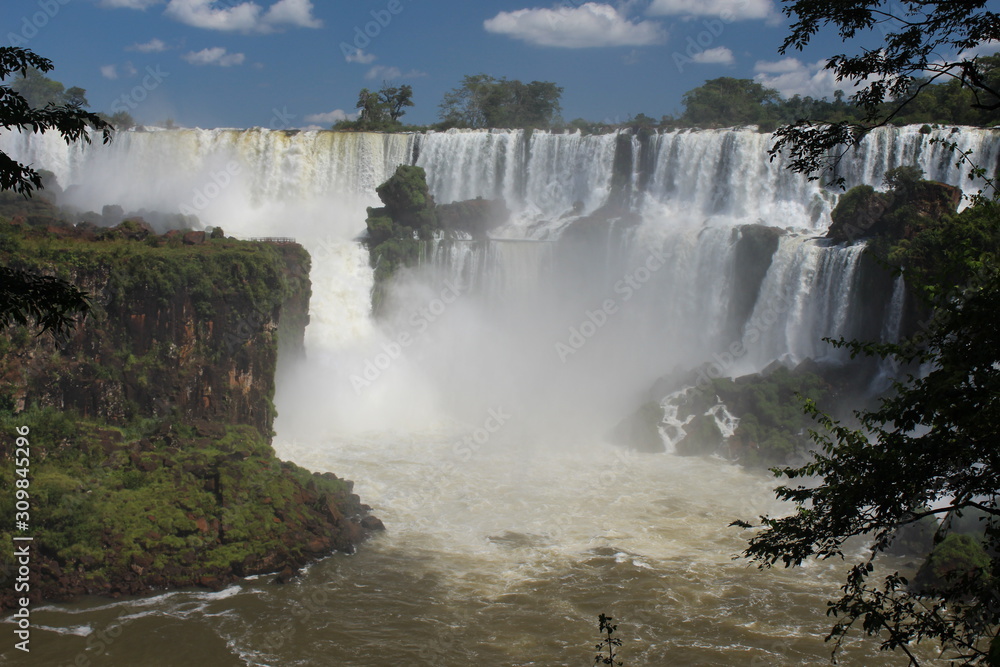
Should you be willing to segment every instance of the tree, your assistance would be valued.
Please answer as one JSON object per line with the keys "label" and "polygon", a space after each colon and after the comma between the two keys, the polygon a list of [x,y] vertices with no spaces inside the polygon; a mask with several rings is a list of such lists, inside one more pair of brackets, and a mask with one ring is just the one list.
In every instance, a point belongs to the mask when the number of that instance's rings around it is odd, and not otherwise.
{"label": "tree", "polygon": [[88,107],[89,104],[86,98],[86,90],[82,88],[74,86],[66,90],[64,94],[64,99],[66,104],[71,106]]}
{"label": "tree", "polygon": [[[56,130],[67,143],[80,140],[90,143],[89,128],[101,131],[104,143],[111,142],[113,127],[97,115],[86,111],[75,105],[59,106],[49,100],[43,108],[36,108],[10,85],[0,85],[0,127],[6,130],[31,131],[37,133]],[[29,80],[29,67],[41,72],[51,71],[52,62],[36,55],[31,51],[15,47],[0,47],[0,82],[16,72],[21,72],[23,82]],[[41,186],[41,178],[35,170],[12,159],[0,150],[0,190],[11,190],[28,196],[33,189]],[[83,94],[82,89],[73,88]]]}
{"label": "tree", "polygon": [[[903,0],[891,3],[869,0],[845,0],[838,2],[816,2],[812,0],[786,0],[784,11],[794,22],[779,51],[783,55],[790,49],[803,50],[822,28],[832,25],[845,42],[881,31],[883,45],[876,49],[863,48],[859,54],[836,54],[825,65],[838,79],[859,86],[852,99],[861,114],[860,121],[844,120],[828,124],[804,119],[778,130],[771,155],[786,151],[791,159],[791,168],[814,179],[833,172],[843,155],[870,131],[900,118],[925,89],[935,82],[950,80],[971,94],[971,108],[988,112],[1000,111],[1000,83],[988,60],[975,56],[975,47],[1000,39],[1000,14],[985,10],[988,0]],[[843,178],[833,178],[833,182],[843,184]]]}
{"label": "tree", "polygon": [[376,93],[364,87],[359,93],[358,100],[355,107],[360,111],[359,120],[363,123],[375,123],[383,120],[384,108],[380,96]]}
{"label": "tree", "polygon": [[102,113],[98,113],[99,117],[114,127],[118,131],[125,130],[138,126],[133,117],[127,111],[121,110],[109,115]]}
{"label": "tree", "polygon": [[414,106],[412,99],[413,92],[411,86],[405,85],[398,87],[389,86],[388,82],[383,82],[382,88],[376,92],[364,87],[359,93],[356,107],[361,113],[356,121],[344,120],[334,124],[335,130],[385,131],[398,131],[405,126],[398,120],[406,113],[405,108]]}
{"label": "tree", "polygon": [[[905,238],[879,240],[883,260],[895,262],[913,293],[922,297],[928,316],[911,338],[899,344],[831,341],[855,354],[875,355],[911,371],[875,408],[856,412],[856,427],[830,419],[810,400],[805,406],[822,427],[811,435],[819,448],[807,465],[774,470],[790,482],[775,489],[778,497],[794,504],[794,512],[782,517],[762,516],[744,554],[762,567],[799,565],[807,559],[847,558],[847,541],[858,537],[869,541],[868,555],[849,569],[840,599],[831,602],[827,612],[838,618],[829,636],[838,645],[852,627],[881,638],[882,648],[901,651],[917,666],[913,644],[926,640],[938,641],[948,658],[961,664],[1000,665],[1000,334],[995,317],[1000,304],[1000,203],[979,197],[962,213],[929,221],[915,218]],[[864,115],[860,123],[847,121],[826,125],[805,121],[780,130],[772,155],[786,149],[793,155],[792,169],[812,174],[834,167],[843,153],[874,127],[906,117],[922,99],[961,101],[975,112],[989,115],[1000,109],[995,60],[971,55],[977,46],[1000,37],[1000,18],[980,1],[905,1],[900,4],[851,0],[835,3],[788,0],[785,12],[796,20],[781,50],[804,47],[823,26],[833,25],[845,41],[879,26],[885,30],[885,47],[855,56],[835,55],[827,65],[841,78],[866,84],[852,98]],[[908,529],[928,521],[934,525],[936,549],[912,582],[897,572],[875,574],[879,559]],[[903,168],[889,173],[885,182],[903,195],[918,183],[919,170]],[[980,527],[974,539],[956,539],[953,528],[964,516],[976,515]],[[950,78],[943,86],[931,86],[937,79]]]}
{"label": "tree", "polygon": [[712,126],[730,126],[755,124],[770,120],[773,115],[768,111],[781,99],[777,90],[771,89],[749,79],[737,79],[729,77],[722,77],[708,81],[703,85],[685,93],[682,99],[685,109],[682,120],[688,123]]}
{"label": "tree", "polygon": [[464,76],[461,86],[446,93],[440,106],[439,115],[445,125],[456,127],[481,128],[545,128],[551,125],[560,111],[560,100],[563,89],[552,82],[533,81],[527,84],[517,80],[498,79],[485,74]]}
{"label": "tree", "polygon": [[[615,648],[620,648],[622,644],[622,640],[612,636],[617,629],[617,624],[611,624],[613,618],[602,613],[599,616],[599,628],[600,632],[603,636],[601,642],[595,645],[595,649],[599,652],[595,657],[594,665],[608,665],[616,667],[621,667],[623,663],[617,659],[617,655],[614,651]],[[603,655],[606,649],[608,655]]]}
{"label": "tree", "polygon": [[[74,314],[85,315],[89,308],[86,294],[63,280],[51,277],[34,275],[11,267],[0,267],[0,328],[12,324],[27,324],[33,321],[43,329],[58,334],[68,331],[75,322]],[[80,140],[90,143],[89,128],[101,132],[105,143],[111,142],[113,127],[95,114],[83,110],[79,104],[59,106],[49,100],[43,108],[35,108],[10,85],[0,85],[0,127],[6,130],[31,131],[37,133],[56,131],[68,142]],[[20,163],[0,150],[0,190],[12,190],[28,197],[33,190],[42,186],[42,176],[31,167]],[[28,80],[30,67],[39,72],[51,71],[52,63],[28,50],[14,47],[0,47],[0,81],[19,71],[23,80]],[[83,89],[73,88],[74,97],[85,102]]]}
{"label": "tree", "polygon": [[0,329],[13,325],[30,326],[34,324],[57,335],[68,333],[76,323],[75,316],[85,314],[89,309],[86,293],[57,277],[36,275],[13,268],[0,266]]}
{"label": "tree", "polygon": [[[935,639],[957,659],[971,665],[999,647],[1000,596],[1000,486],[1000,330],[995,325],[1000,299],[1000,208],[992,203],[970,208],[951,220],[925,229],[895,248],[893,254],[912,268],[905,274],[935,309],[922,332],[902,345],[837,341],[855,354],[875,354],[906,366],[916,362],[931,371],[896,384],[894,393],[882,399],[879,408],[857,412],[859,428],[850,428],[822,414],[813,402],[806,407],[823,428],[812,435],[819,448],[812,461],[802,467],[777,469],[776,474],[794,481],[775,490],[779,498],[796,504],[791,516],[759,518],[763,530],[751,537],[745,555],[766,567],[776,564],[797,565],[810,558],[845,558],[845,541],[858,536],[872,541],[867,558],[851,567],[840,599],[830,604],[830,612],[839,618],[830,635],[838,643],[855,623],[870,635],[881,634],[883,648],[903,650],[918,665],[910,646],[923,639]],[[939,542],[948,537],[950,521],[973,510],[982,514],[981,538],[990,568],[953,568],[951,576],[935,583],[933,594],[913,588],[897,571],[885,575],[880,585],[871,582],[878,556],[886,551],[904,528],[934,516],[942,519],[935,538]],[[943,292],[941,285],[960,285]]]}
{"label": "tree", "polygon": [[414,106],[412,99],[413,92],[411,86],[407,85],[403,85],[399,87],[390,87],[387,83],[383,83],[383,86],[379,93],[382,102],[391,120],[395,122],[406,113],[404,108]]}
{"label": "tree", "polygon": [[56,105],[64,103],[65,93],[64,85],[45,76],[42,72],[47,70],[41,70],[36,67],[30,66],[20,71],[20,76],[10,84],[10,88],[21,95],[31,107],[43,107],[51,104]]}

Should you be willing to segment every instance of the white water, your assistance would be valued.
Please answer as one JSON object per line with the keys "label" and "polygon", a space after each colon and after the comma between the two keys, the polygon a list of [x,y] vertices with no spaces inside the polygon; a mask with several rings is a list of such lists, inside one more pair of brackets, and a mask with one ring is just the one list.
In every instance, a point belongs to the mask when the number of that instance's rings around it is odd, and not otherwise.
{"label": "white water", "polygon": [[[810,238],[827,225],[835,196],[767,161],[768,136],[746,131],[676,132],[654,138],[650,160],[638,160],[636,139],[622,198],[643,215],[638,228],[607,231],[580,243],[529,241],[558,238],[573,221],[613,200],[615,136],[455,132],[417,136],[220,130],[125,133],[110,147],[67,148],[52,137],[0,136],[0,149],[55,172],[71,204],[96,211],[106,204],[171,211],[194,207],[202,221],[241,236],[294,235],[313,254],[313,291],[305,366],[282,368],[275,445],[281,455],[358,480],[357,490],[390,527],[355,559],[336,559],[315,568],[301,584],[280,592],[265,582],[246,583],[227,600],[195,605],[188,593],[152,602],[158,625],[142,632],[145,641],[170,645],[197,625],[242,664],[321,664],[335,654],[353,664],[402,664],[435,655],[440,664],[575,664],[588,660],[595,615],[604,610],[618,617],[631,650],[627,664],[815,664],[825,658],[823,602],[835,594],[841,572],[825,564],[790,573],[759,573],[731,560],[743,543],[727,522],[774,510],[770,478],[718,461],[627,453],[605,437],[615,423],[644,401],[651,383],[671,370],[714,360],[730,376],[759,369],[778,358],[793,362],[832,354],[819,338],[849,333],[861,249],[823,246]],[[363,228],[364,206],[379,205],[373,189],[415,153],[438,201],[502,196],[514,215],[493,244],[440,243],[424,265],[398,279],[384,322],[374,323],[368,313],[372,279],[366,252],[353,240]],[[878,183],[886,169],[913,155],[931,176],[970,187],[915,127],[877,133],[845,167],[849,181]],[[733,322],[740,223],[757,222],[796,231],[781,238],[745,322]],[[332,591],[339,602],[298,623],[297,638],[276,648],[261,642],[267,630],[315,590]],[[43,622],[70,634],[106,612],[86,605],[81,612],[52,610]],[[997,147],[991,132],[975,130],[954,137],[995,163]],[[848,664],[892,664],[869,646],[854,648]],[[899,329],[897,299],[888,294],[884,327]],[[80,647],[67,642],[66,664]],[[720,407],[717,417],[729,429],[733,424]]]}

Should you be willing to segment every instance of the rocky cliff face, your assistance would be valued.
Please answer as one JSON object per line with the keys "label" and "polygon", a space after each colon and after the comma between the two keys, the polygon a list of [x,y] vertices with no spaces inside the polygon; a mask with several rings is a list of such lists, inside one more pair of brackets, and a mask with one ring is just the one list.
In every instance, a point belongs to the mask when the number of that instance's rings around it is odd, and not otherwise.
{"label": "rocky cliff face", "polygon": [[98,232],[8,227],[2,232],[11,250],[0,258],[9,264],[62,275],[91,295],[92,312],[70,338],[54,346],[49,336],[36,337],[15,330],[0,363],[0,402],[20,411],[31,405],[77,411],[83,417],[103,419],[122,426],[137,417],[196,419],[250,425],[269,437],[273,420],[274,374],[278,355],[302,354],[304,326],[308,321],[309,257],[301,246],[256,244],[220,239],[185,244],[182,236],[129,238],[119,228]]}
{"label": "rocky cliff face", "polygon": [[[0,464],[13,466],[15,427],[29,428],[32,513],[28,533],[34,537],[31,565],[31,599],[61,599],[80,594],[132,594],[151,588],[194,585],[219,586],[240,575],[284,571],[286,577],[306,562],[336,550],[349,551],[368,532],[382,527],[352,491],[353,484],[330,473],[313,473],[276,458],[270,445],[276,365],[279,355],[301,355],[310,294],[308,254],[297,244],[253,243],[188,234],[155,235],[141,224],[126,222],[112,230],[0,223],[0,263],[67,278],[91,294],[92,311],[65,341],[18,326],[0,332],[0,433]],[[13,494],[0,494],[0,539],[9,544],[15,532]],[[13,575],[9,552],[0,556],[0,583]],[[13,603],[13,586],[0,586],[0,609]]]}

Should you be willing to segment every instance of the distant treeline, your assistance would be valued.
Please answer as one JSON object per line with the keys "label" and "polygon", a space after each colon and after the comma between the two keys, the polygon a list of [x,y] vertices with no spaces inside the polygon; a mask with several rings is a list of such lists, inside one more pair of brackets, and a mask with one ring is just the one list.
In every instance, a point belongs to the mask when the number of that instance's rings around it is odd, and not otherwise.
{"label": "distant treeline", "polygon": [[[20,94],[31,108],[41,108],[49,105],[58,106],[72,106],[85,109],[90,106],[86,96],[86,90],[76,86],[67,89],[62,83],[51,79],[35,68],[29,67],[24,74],[15,78],[10,84],[10,88]],[[97,113],[101,118],[120,130],[130,128],[136,125],[135,121],[127,111],[120,110],[110,115],[102,112]]]}
{"label": "distant treeline", "polygon": [[[833,100],[796,95],[786,99],[777,91],[749,79],[718,78],[688,92],[683,96],[684,112],[678,117],[664,116],[654,125],[659,128],[686,127],[724,127],[755,124],[766,130],[805,119],[820,122],[860,122],[865,120],[863,113],[842,90],[835,91]],[[975,109],[976,100],[971,90],[954,78],[942,83],[932,83],[925,79],[915,79],[906,93],[882,105],[879,118],[890,118],[891,124],[949,124],[991,126],[1000,123],[1000,109]],[[980,69],[986,82],[994,89],[1000,88],[1000,55],[979,58]]]}
{"label": "distant treeline", "polygon": [[[640,113],[623,122],[597,122],[580,118],[565,122],[560,113],[563,88],[552,82],[534,81],[529,83],[481,74],[465,76],[459,86],[446,93],[438,107],[440,122],[426,126],[404,124],[401,119],[414,104],[412,87],[383,85],[379,91],[361,90],[357,100],[358,118],[339,121],[333,130],[389,132],[458,129],[510,128],[599,133],[628,128],[640,132],[686,128],[714,128],[755,125],[764,132],[804,119],[819,122],[863,122],[863,113],[842,90],[835,91],[833,99],[795,95],[788,98],[754,80],[725,77],[713,79],[683,94],[684,111],[677,116],[663,115],[659,119]],[[939,84],[916,78],[907,93],[883,105],[881,118],[889,117],[892,124],[950,124],[988,127],[1000,125],[1000,109],[979,109],[972,91],[955,78]],[[15,78],[10,87],[22,94],[33,108],[48,104],[87,107],[86,91],[78,87],[67,88],[31,68],[26,76]],[[984,81],[995,90],[1000,90],[1000,54],[978,58],[979,70]],[[127,112],[119,111],[110,116],[99,114],[120,130],[136,125]]]}
{"label": "distant treeline", "polygon": [[[683,95],[684,112],[677,116],[663,115],[658,119],[641,113],[619,123],[597,122],[580,118],[567,122],[560,117],[562,88],[551,82],[534,81],[529,83],[481,74],[465,77],[460,86],[446,93],[439,107],[439,123],[428,126],[404,126],[398,119],[363,106],[360,120],[340,122],[333,129],[392,131],[461,128],[509,128],[561,130],[580,130],[586,133],[599,133],[625,128],[641,131],[667,130],[681,128],[712,128],[755,125],[764,132],[804,119],[819,122],[863,122],[864,114],[842,90],[835,91],[833,99],[796,95],[788,98],[754,80],[723,77],[710,80]],[[1000,109],[977,109],[973,93],[956,78],[937,84],[924,79],[915,79],[907,93],[883,105],[881,116],[894,124],[957,124],[989,127],[1000,124]],[[995,89],[1000,89],[1000,55],[979,57],[980,71],[985,81]],[[388,100],[397,89],[384,87],[381,97]],[[377,95],[363,89],[361,99],[380,99]],[[413,92],[406,86],[408,104]]]}

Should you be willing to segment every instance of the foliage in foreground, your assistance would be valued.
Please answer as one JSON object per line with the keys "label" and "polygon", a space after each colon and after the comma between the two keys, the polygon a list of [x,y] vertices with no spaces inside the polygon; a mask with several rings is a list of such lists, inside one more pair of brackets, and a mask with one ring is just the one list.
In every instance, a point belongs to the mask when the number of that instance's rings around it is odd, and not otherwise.
{"label": "foliage in foreground", "polygon": [[[970,118],[978,112],[994,122],[1000,106],[1000,78],[996,59],[977,56],[978,48],[1000,40],[1000,14],[986,9],[987,0],[905,0],[895,3],[849,0],[833,3],[809,0],[787,0],[784,12],[794,22],[779,51],[784,56],[790,49],[803,50],[820,30],[830,26],[846,45],[857,39],[869,37],[882,42],[879,49],[860,47],[858,53],[840,53],[826,59],[826,67],[840,80],[858,86],[852,100],[861,117],[829,122],[803,117],[777,131],[771,156],[784,153],[791,158],[791,169],[818,178],[828,174],[836,184],[845,182],[833,173],[841,158],[872,129],[898,121],[907,114],[931,109],[951,115],[961,113]],[[939,100],[929,100],[921,94],[946,80],[952,99],[944,110]]]}
{"label": "foliage in foreground", "polygon": [[[913,237],[890,248],[910,282],[935,309],[916,336],[900,345],[837,341],[855,354],[877,355],[906,367],[915,362],[923,365],[924,373],[894,384],[895,391],[875,409],[858,412],[859,428],[851,429],[823,414],[813,401],[806,407],[823,428],[811,434],[819,449],[811,463],[774,470],[791,482],[776,489],[779,498],[795,503],[795,512],[784,518],[761,517],[762,530],[751,538],[744,555],[766,568],[779,562],[790,567],[811,558],[844,558],[846,540],[861,535],[872,542],[866,559],[851,568],[839,600],[830,603],[829,612],[838,619],[830,634],[836,647],[853,626],[880,637],[884,649],[901,649],[917,664],[910,650],[913,643],[928,639],[939,641],[952,659],[975,665],[998,647],[997,632],[1000,625],[1000,434],[1000,330],[994,325],[1000,305],[1000,205],[984,203],[917,231]],[[961,567],[943,568],[932,586],[913,587],[898,571],[873,582],[877,557],[891,546],[899,529],[930,517],[953,518],[973,511],[981,513],[984,555],[969,554]],[[946,539],[949,521],[945,521],[934,539]],[[953,542],[946,555],[961,546]]]}
{"label": "foliage in foreground", "polygon": [[[601,642],[595,645],[595,649],[599,652],[595,657],[595,665],[605,665],[622,667],[623,663],[617,659],[617,655],[613,650],[622,646],[622,639],[613,636],[617,629],[617,624],[611,624],[613,618],[602,613],[599,616],[599,631],[604,636]],[[607,651],[607,655],[604,655],[604,651]]]}

